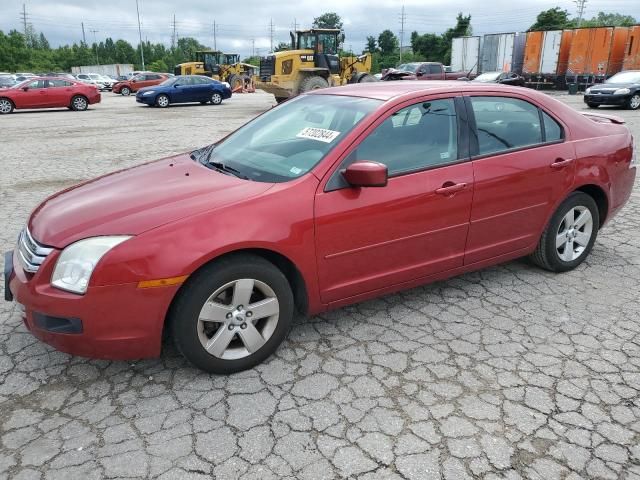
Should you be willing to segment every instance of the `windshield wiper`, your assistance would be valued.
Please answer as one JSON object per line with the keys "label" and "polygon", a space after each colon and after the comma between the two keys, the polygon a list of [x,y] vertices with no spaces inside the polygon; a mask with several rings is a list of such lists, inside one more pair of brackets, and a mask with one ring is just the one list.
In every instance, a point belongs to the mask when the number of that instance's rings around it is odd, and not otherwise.
{"label": "windshield wiper", "polygon": [[223,173],[230,174],[237,177],[246,180],[250,180],[250,178],[242,173],[238,170],[223,163],[209,160],[204,163],[213,167],[219,171]]}

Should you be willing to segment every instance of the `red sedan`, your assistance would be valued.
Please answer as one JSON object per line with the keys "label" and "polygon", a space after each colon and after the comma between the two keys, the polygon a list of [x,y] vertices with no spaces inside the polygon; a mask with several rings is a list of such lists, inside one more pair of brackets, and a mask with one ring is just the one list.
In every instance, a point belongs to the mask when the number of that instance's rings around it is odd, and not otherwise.
{"label": "red sedan", "polygon": [[82,356],[117,359],[159,356],[163,331],[169,331],[181,352],[195,365],[210,372],[227,373],[249,368],[271,355],[287,334],[295,309],[312,314],[525,256],[544,269],[560,273],[577,267],[588,257],[599,231],[627,202],[635,180],[637,163],[631,134],[620,118],[591,114],[583,115],[543,93],[512,87],[455,82],[389,82],[324,89],[297,97],[261,115],[215,145],[108,175],[52,196],[33,212],[14,252],[7,253],[6,294],[24,306],[25,323],[35,336],[60,350]]}
{"label": "red sedan", "polygon": [[95,86],[72,80],[66,78],[36,77],[17,84],[10,88],[0,90],[0,114],[10,114],[16,109],[26,109],[57,108],[66,107],[72,110],[79,111],[87,110],[89,105],[99,103],[101,99],[101,95]]}

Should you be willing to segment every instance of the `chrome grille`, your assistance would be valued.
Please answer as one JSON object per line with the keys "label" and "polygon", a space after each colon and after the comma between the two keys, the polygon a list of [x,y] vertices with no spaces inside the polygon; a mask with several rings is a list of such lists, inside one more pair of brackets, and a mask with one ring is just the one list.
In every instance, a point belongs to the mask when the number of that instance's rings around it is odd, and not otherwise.
{"label": "chrome grille", "polygon": [[43,246],[33,239],[27,227],[20,233],[17,249],[18,257],[21,265],[26,272],[33,273],[37,272],[40,266],[53,250],[54,249]]}

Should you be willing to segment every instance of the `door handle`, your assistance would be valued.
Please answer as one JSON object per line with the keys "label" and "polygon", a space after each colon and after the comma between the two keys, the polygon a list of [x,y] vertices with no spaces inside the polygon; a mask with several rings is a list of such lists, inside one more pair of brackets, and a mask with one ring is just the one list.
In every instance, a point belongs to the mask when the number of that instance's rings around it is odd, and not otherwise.
{"label": "door handle", "polygon": [[468,184],[464,183],[445,182],[442,187],[435,190],[435,193],[441,195],[452,195],[466,188]]}
{"label": "door handle", "polygon": [[557,158],[553,164],[549,165],[553,168],[563,168],[567,166],[573,162],[573,159],[569,159]]}

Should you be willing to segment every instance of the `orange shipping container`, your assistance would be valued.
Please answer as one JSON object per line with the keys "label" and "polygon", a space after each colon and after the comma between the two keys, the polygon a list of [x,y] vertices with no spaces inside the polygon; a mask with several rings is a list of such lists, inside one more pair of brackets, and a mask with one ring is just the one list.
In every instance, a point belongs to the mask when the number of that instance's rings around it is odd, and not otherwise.
{"label": "orange shipping container", "polygon": [[567,77],[578,77],[589,81],[589,76],[594,80],[604,79],[622,70],[625,49],[629,31],[628,27],[596,27],[576,29],[574,35],[569,55]]}
{"label": "orange shipping container", "polygon": [[524,59],[523,74],[537,75],[545,78],[564,75],[566,73],[568,60],[573,34],[573,30],[554,30],[550,31],[536,31],[527,33]]}
{"label": "orange shipping container", "polygon": [[625,48],[625,55],[623,65],[623,70],[640,70],[640,24],[635,26],[629,27],[629,33],[626,47]]}

